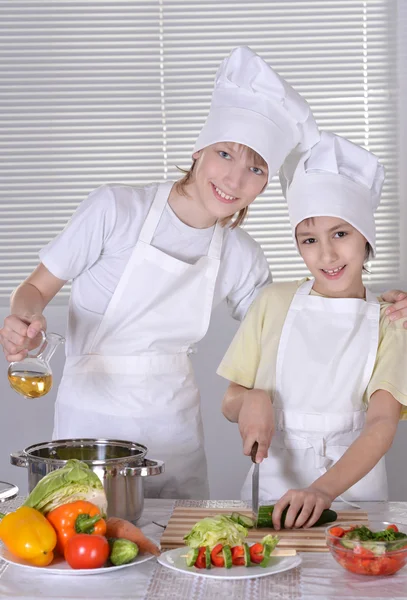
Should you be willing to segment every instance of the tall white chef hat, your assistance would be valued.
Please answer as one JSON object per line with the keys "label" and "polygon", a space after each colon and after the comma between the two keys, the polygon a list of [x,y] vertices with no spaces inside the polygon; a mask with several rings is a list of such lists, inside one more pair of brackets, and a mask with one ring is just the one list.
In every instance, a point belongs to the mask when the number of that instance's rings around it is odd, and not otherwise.
{"label": "tall white chef hat", "polygon": [[374,154],[346,139],[332,133],[323,131],[320,140],[312,149],[301,155],[293,153],[288,157],[280,171],[280,177],[283,193],[287,200],[290,220],[294,238],[297,225],[305,219],[318,216],[329,216],[341,218],[360,231],[372,247],[374,257],[376,252],[376,241],[374,213],[378,206],[385,176],[384,169]]}
{"label": "tall white chef hat", "polygon": [[217,142],[233,142],[246,145],[263,157],[268,166],[269,182],[290,152],[297,147],[301,152],[310,148],[319,140],[319,132],[310,108],[306,101],[259,56],[248,47],[238,47],[221,63],[216,76],[210,111],[205,124],[199,135],[194,148],[195,152]]}

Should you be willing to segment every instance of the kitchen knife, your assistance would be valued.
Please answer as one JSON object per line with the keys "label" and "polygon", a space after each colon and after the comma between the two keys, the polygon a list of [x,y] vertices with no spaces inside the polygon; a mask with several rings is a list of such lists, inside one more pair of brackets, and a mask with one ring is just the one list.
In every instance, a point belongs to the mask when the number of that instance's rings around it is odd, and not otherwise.
{"label": "kitchen knife", "polygon": [[255,527],[257,527],[257,523],[259,506],[259,465],[256,461],[256,456],[258,448],[258,443],[257,441],[252,445],[251,455],[251,459],[254,464],[253,468],[252,477],[252,507],[253,515],[255,523]]}

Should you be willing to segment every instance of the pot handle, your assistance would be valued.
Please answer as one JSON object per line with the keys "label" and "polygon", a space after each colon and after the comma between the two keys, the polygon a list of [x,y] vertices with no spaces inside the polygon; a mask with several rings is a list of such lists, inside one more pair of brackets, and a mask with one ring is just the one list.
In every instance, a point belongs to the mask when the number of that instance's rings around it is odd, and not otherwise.
{"label": "pot handle", "polygon": [[22,467],[28,467],[28,463],[27,458],[24,452],[25,451],[19,451],[11,453],[10,454],[10,463],[15,466]]}
{"label": "pot handle", "polygon": [[165,466],[163,461],[155,460],[144,459],[143,464],[139,466],[131,467],[125,467],[120,471],[120,475],[127,476],[141,476],[143,477],[156,475],[160,474],[165,471]]}

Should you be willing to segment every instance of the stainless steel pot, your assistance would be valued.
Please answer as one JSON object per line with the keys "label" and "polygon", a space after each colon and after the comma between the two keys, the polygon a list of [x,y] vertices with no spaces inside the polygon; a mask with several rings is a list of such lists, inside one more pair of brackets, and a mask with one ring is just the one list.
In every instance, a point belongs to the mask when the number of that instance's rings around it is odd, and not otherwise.
{"label": "stainless steel pot", "polygon": [[13,465],[28,468],[28,487],[30,492],[45,475],[65,465],[68,459],[75,458],[83,461],[95,472],[103,484],[106,493],[108,504],[108,516],[115,516],[133,521],[137,521],[141,516],[144,504],[144,478],[148,476],[157,475],[164,471],[164,465],[162,461],[145,459],[147,448],[143,445],[127,441],[118,440],[88,439],[76,439],[57,440],[31,445],[22,451],[18,451],[10,454],[10,461]]}

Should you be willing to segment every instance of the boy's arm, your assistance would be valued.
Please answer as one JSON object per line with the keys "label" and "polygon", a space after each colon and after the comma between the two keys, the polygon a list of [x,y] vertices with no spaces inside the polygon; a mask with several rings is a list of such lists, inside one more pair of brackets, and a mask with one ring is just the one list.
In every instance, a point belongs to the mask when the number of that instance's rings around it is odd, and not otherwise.
{"label": "boy's arm", "polygon": [[235,383],[231,383],[228,388],[222,402],[222,413],[229,421],[238,423],[240,432],[243,442],[243,451],[245,455],[250,455],[254,442],[258,441],[258,450],[256,456],[256,462],[260,462],[267,457],[269,448],[274,430],[274,416],[272,402],[268,393],[263,390],[257,389],[249,389]]}
{"label": "boy's arm", "polygon": [[388,451],[393,441],[397,428],[402,406],[390,393],[384,390],[377,390],[370,398],[365,425],[359,437],[354,441],[341,458],[329,470],[306,489],[290,490],[278,501],[273,512],[273,523],[275,528],[279,528],[281,514],[285,507],[290,505],[285,522],[285,527],[310,527],[317,521],[324,508],[328,508],[333,500],[347,490],[366,475]]}
{"label": "boy's arm", "polygon": [[46,329],[46,321],[42,313],[45,307],[66,282],[56,277],[41,263],[33,272],[14,292],[11,299],[11,314],[5,318],[4,325],[0,332],[0,342],[3,346],[6,358],[9,362],[22,360],[27,354],[27,349],[32,349],[38,346],[40,341],[37,337],[41,329]]}

